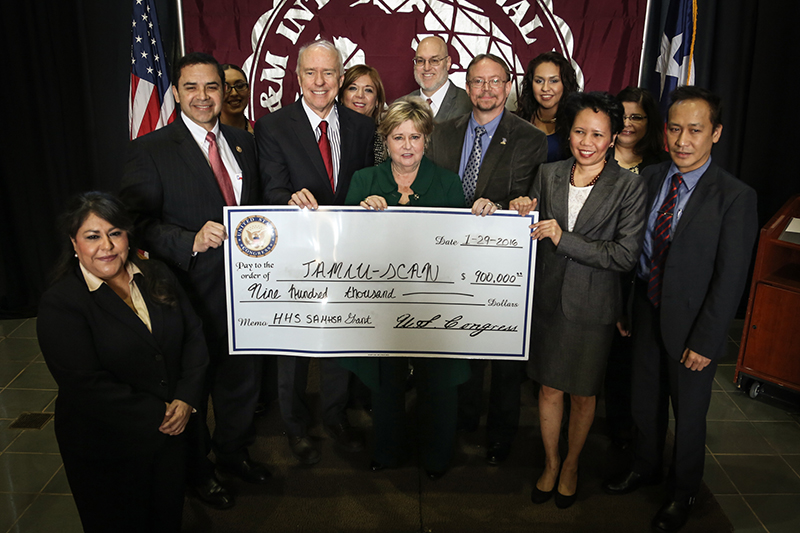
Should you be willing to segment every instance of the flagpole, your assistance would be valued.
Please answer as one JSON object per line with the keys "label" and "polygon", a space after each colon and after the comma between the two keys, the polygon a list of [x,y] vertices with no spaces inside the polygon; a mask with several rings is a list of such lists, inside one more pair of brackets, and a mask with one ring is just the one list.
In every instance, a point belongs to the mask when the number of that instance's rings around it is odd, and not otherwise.
{"label": "flagpole", "polygon": [[182,4],[181,0],[176,0],[177,16],[178,44],[178,50],[181,58],[185,54],[185,47],[184,24],[183,15]]}
{"label": "flagpole", "polygon": [[643,83],[643,76],[644,72],[643,70],[646,48],[647,41],[649,28],[649,23],[651,12],[651,0],[647,0],[645,21],[644,22],[644,28],[642,41],[642,45],[640,57],[639,73],[638,78],[638,87],[642,87]]}

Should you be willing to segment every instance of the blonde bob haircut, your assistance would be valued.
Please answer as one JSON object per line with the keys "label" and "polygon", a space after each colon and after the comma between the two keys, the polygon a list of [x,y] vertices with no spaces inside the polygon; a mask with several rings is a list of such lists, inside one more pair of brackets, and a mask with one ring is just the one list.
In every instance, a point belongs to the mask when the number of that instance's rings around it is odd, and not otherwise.
{"label": "blonde bob haircut", "polygon": [[383,137],[384,141],[388,138],[392,131],[403,123],[409,120],[413,123],[418,132],[425,136],[426,146],[434,127],[433,113],[429,105],[419,97],[415,96],[410,96],[399,99],[390,105],[382,121],[378,128],[378,133]]}

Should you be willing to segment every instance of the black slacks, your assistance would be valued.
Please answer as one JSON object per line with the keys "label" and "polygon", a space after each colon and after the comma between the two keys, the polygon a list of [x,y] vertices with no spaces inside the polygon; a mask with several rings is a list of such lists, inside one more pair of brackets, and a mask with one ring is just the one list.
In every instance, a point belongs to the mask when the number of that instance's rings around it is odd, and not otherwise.
{"label": "black slacks", "polygon": [[112,459],[94,456],[88,457],[69,450],[60,450],[65,471],[85,533],[139,533],[143,532],[180,533],[185,489],[185,467],[186,435],[165,437],[162,447],[154,453],[145,455]]}
{"label": "black slacks", "polygon": [[[277,366],[278,380],[278,392],[281,414],[290,436],[306,437],[311,423],[311,412],[306,399],[307,380],[310,358],[304,357],[283,356],[278,358]],[[337,358],[317,358],[319,366],[320,396],[322,419],[325,425],[347,424],[346,410],[348,399],[348,388],[351,372],[339,365]]]}
{"label": "black slacks", "polygon": [[[263,356],[229,355],[227,338],[221,339],[207,339],[210,359],[201,405],[192,407],[198,410],[191,418],[186,430],[190,438],[189,467],[189,481],[194,485],[213,475],[214,467],[207,455],[213,449],[218,462],[237,463],[249,457],[247,449],[255,441],[254,415],[260,392]],[[215,426],[213,438],[209,432],[206,420],[209,393],[213,403]]]}
{"label": "black slacks", "polygon": [[671,399],[675,420],[675,437],[672,462],[667,482],[668,496],[672,499],[683,501],[696,495],[702,481],[705,457],[706,417],[710,402],[712,385],[717,365],[714,360],[701,371],[692,371],[666,353],[660,331],[660,311],[647,300],[644,290],[637,290],[634,298],[632,394],[632,416],[639,430],[635,451],[633,471],[646,476],[658,473],[661,468],[668,422],[668,403]]}
{"label": "black slacks", "polygon": [[[506,361],[496,360],[492,361],[489,405],[487,421],[487,442],[491,444],[497,442],[511,444],[518,430],[521,406],[521,385],[524,375],[524,363],[517,361]],[[482,410],[482,399],[485,368],[489,362],[484,360],[470,360],[471,377],[468,381],[458,387],[458,418],[463,423],[476,425]]]}

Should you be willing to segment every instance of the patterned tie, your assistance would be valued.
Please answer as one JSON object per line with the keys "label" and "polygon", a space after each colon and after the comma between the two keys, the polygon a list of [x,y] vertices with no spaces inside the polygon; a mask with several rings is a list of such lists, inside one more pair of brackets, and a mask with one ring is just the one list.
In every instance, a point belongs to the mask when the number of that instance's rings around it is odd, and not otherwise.
{"label": "patterned tie", "polygon": [[471,206],[473,201],[476,190],[477,180],[481,164],[481,158],[482,154],[481,141],[482,136],[486,133],[486,129],[482,126],[475,127],[475,137],[473,147],[465,167],[462,183],[467,207]]}
{"label": "patterned tie", "polygon": [[335,192],[335,185],[333,175],[333,167],[331,147],[327,134],[328,123],[324,121],[319,122],[320,136],[318,144],[329,179],[333,191]]}
{"label": "patterned tie", "polygon": [[651,255],[651,265],[647,296],[655,307],[659,307],[661,301],[663,270],[670,244],[669,240],[677,199],[678,191],[683,177],[679,174],[674,174],[671,181],[671,187],[658,213],[653,234],[653,247]]}
{"label": "patterned tie", "polygon": [[234,192],[229,175],[222,161],[216,141],[216,136],[212,131],[207,133],[206,140],[209,144],[209,159],[211,167],[226,204],[231,207],[237,205]]}

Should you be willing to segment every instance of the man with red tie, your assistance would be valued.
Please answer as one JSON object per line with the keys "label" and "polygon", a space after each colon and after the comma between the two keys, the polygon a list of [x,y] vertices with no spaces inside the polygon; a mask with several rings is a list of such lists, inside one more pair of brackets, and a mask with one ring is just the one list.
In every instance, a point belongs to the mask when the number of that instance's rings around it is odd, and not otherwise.
{"label": "man with red tie", "polygon": [[[318,40],[301,48],[298,54],[297,74],[302,96],[299,100],[258,120],[255,127],[261,177],[265,185],[265,203],[277,205],[292,205],[314,210],[320,205],[344,205],[353,172],[373,164],[374,121],[335,102],[344,75],[341,55],[331,42]],[[320,460],[320,453],[315,442],[309,438],[308,429],[311,424],[310,410],[305,397],[309,358],[283,356],[278,358],[278,393],[281,415],[286,425],[289,445],[295,458],[303,464],[314,464]],[[325,430],[342,450],[355,452],[364,449],[363,437],[353,430],[346,415],[350,372],[339,365],[335,358],[320,358],[319,362],[321,411]]]}
{"label": "man with red tie", "polygon": [[757,231],[756,196],[754,190],[717,166],[712,160],[710,152],[722,133],[720,98],[703,88],[686,86],[672,92],[666,134],[672,161],[648,167],[642,174],[648,188],[650,208],[643,250],[636,272],[632,319],[633,354],[632,414],[639,431],[632,469],[604,484],[604,490],[611,494],[627,494],[646,484],[659,484],[663,474],[662,461],[668,422],[668,402],[671,398],[675,421],[674,457],[667,479],[667,500],[652,520],[653,529],[664,532],[676,531],[686,523],[703,475],[707,413],[711,397],[711,389],[719,357],[724,354],[729,324],[734,316],[744,288]]}
{"label": "man with red tie", "polygon": [[[264,465],[250,459],[247,448],[254,440],[253,416],[258,398],[262,357],[229,355],[222,242],[227,238],[223,224],[223,206],[256,204],[262,201],[253,138],[247,132],[220,124],[219,119],[225,89],[223,72],[218,62],[207,54],[191,53],[178,60],[175,66],[173,93],[182,113],[170,124],[131,142],[121,185],[120,196],[135,216],[138,245],[172,267],[202,320],[211,362],[206,383],[205,398],[188,428],[193,448],[189,452],[188,480],[201,500],[217,509],[233,506],[233,495],[219,483],[207,454],[213,447],[218,467],[253,483],[265,483],[271,475]],[[212,397],[216,423],[213,438],[209,436],[205,420],[205,407],[209,393]]]}

